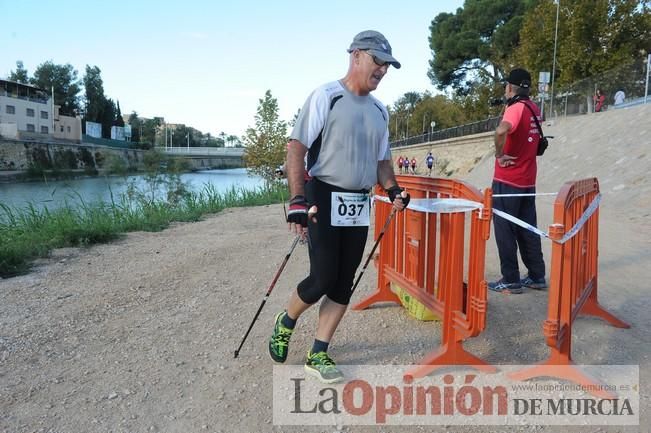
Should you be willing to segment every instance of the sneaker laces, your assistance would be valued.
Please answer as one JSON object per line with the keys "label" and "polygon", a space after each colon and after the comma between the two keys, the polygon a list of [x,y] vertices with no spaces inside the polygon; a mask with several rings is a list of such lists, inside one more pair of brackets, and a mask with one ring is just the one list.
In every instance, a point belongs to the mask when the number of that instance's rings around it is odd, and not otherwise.
{"label": "sneaker laces", "polygon": [[281,326],[279,326],[279,328],[278,332],[274,337],[273,341],[275,345],[287,347],[289,343],[289,340],[292,334],[292,330]]}
{"label": "sneaker laces", "polygon": [[336,367],[336,363],[328,356],[327,352],[319,352],[311,356],[312,363],[324,372],[333,371],[338,371]]}

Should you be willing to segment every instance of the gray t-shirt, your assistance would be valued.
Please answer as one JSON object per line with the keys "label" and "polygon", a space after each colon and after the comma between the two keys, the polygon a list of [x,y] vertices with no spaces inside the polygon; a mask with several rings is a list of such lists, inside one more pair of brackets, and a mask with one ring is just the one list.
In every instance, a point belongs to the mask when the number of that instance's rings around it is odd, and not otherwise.
{"label": "gray t-shirt", "polygon": [[310,95],[300,112],[290,138],[299,141],[308,148],[307,167],[310,175],[330,184],[349,190],[370,189],[377,183],[377,161],[391,160],[391,153],[389,148],[388,113],[385,107],[373,95],[361,96],[353,94],[338,80],[321,86]]}

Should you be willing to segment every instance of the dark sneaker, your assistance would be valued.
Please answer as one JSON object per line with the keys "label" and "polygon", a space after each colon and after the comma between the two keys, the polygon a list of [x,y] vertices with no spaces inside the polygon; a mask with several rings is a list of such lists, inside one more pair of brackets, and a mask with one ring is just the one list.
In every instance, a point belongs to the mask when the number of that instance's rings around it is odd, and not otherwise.
{"label": "dark sneaker", "polygon": [[271,357],[275,362],[282,363],[286,361],[288,353],[288,346],[290,338],[293,332],[293,330],[282,325],[281,321],[286,313],[284,311],[277,314],[275,318],[275,324],[272,336],[269,341],[269,353]]}
{"label": "dark sneaker", "polygon": [[540,290],[544,289],[548,287],[545,278],[543,277],[539,279],[532,279],[532,278],[528,276],[525,278],[520,280],[520,284],[525,287],[527,287],[533,289]]}
{"label": "dark sneaker", "polygon": [[322,383],[326,383],[328,384],[342,381],[344,377],[341,371],[336,366],[335,362],[330,358],[326,352],[319,352],[312,354],[310,350],[307,355],[307,359],[304,368],[306,372],[318,378]]}
{"label": "dark sneaker", "polygon": [[513,294],[522,294],[523,290],[520,283],[508,283],[501,279],[499,281],[493,282],[488,283],[488,288],[493,291],[500,293]]}

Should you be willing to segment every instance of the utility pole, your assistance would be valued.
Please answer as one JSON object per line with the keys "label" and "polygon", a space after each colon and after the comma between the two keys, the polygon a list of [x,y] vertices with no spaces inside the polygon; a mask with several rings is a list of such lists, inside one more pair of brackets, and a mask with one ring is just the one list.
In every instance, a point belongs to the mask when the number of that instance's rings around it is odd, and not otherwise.
{"label": "utility pole", "polygon": [[398,134],[398,116],[396,113],[395,118],[395,140],[397,141],[399,139]]}
{"label": "utility pole", "polygon": [[405,138],[406,140],[409,136],[408,137],[409,122],[411,117],[411,113],[409,113],[406,119],[405,132]]}
{"label": "utility pole", "polygon": [[54,86],[52,86],[51,89],[52,94],[51,99],[51,104],[52,128],[52,132],[54,135],[55,131],[55,109],[54,104],[55,106],[54,97]]}
{"label": "utility pole", "polygon": [[646,73],[646,78],[645,93],[644,102],[646,105],[647,101],[649,86],[649,71],[651,68],[651,53],[649,53],[647,58]]}
{"label": "utility pole", "polygon": [[[549,112],[550,120],[552,116],[553,118],[554,90],[555,71],[556,65],[557,41],[558,37],[559,12],[560,6],[560,0],[556,0],[556,18],[555,31],[554,44],[553,61],[553,65],[551,79],[551,88],[550,105]],[[541,115],[542,118],[542,112]]]}

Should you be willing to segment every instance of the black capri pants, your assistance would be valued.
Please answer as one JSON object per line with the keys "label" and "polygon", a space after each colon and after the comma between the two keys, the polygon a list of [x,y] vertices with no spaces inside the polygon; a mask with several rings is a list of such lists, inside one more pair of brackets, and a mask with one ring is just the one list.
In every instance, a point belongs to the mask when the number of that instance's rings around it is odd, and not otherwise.
{"label": "black capri pants", "polygon": [[358,192],[369,193],[365,190],[347,190],[334,186],[313,178],[306,185],[306,198],[311,207],[312,203],[318,207],[317,222],[308,221],[308,246],[310,262],[310,275],[298,284],[297,291],[301,300],[308,304],[314,304],[324,295],[338,304],[347,305],[350,300],[352,287],[355,273],[362,259],[368,233],[368,226],[335,227],[331,226],[331,199],[333,191],[342,192]]}

